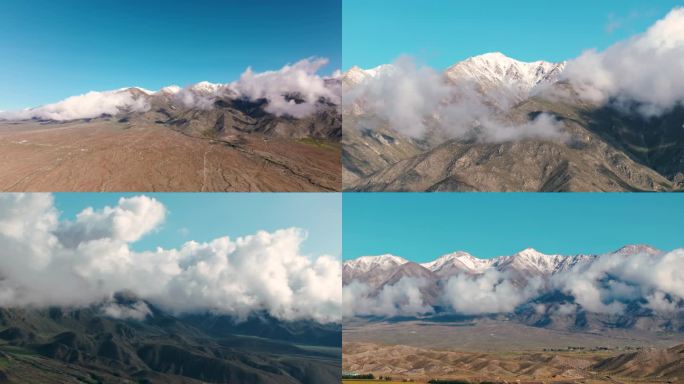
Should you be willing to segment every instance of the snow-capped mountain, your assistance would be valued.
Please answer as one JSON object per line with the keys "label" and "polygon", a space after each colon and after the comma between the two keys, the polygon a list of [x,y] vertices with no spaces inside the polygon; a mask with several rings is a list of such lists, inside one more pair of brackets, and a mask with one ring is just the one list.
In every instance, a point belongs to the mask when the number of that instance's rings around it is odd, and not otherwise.
{"label": "snow-capped mountain", "polygon": [[395,68],[392,64],[383,64],[376,67],[368,69],[363,69],[357,66],[354,66],[342,74],[342,84],[346,87],[352,87],[360,84],[368,80],[376,77],[380,75],[387,75],[392,74]]}
{"label": "snow-capped mountain", "polygon": [[346,284],[354,280],[360,281],[365,283],[378,284],[382,282],[392,274],[396,268],[409,262],[406,259],[389,254],[375,256],[365,256],[352,260],[346,261],[343,266],[343,283]]}
{"label": "snow-capped mountain", "polygon": [[552,83],[558,80],[565,66],[565,62],[553,63],[544,61],[524,62],[513,59],[499,52],[495,52],[472,57],[456,64],[447,69],[445,73],[449,79],[457,84],[462,81],[475,81],[485,92],[503,88],[520,93],[519,97],[526,97],[535,86],[545,83]]}
{"label": "snow-capped mountain", "polygon": [[[454,104],[465,103],[471,103],[475,100],[479,100],[497,110],[504,111],[532,95],[538,87],[554,83],[558,80],[565,67],[565,62],[555,63],[543,61],[525,62],[508,57],[499,52],[494,52],[472,57],[455,64],[442,73],[444,83],[452,88],[452,96],[447,101]],[[368,111],[367,103],[364,99],[363,86],[369,84],[372,80],[382,76],[387,76],[391,79],[405,75],[404,69],[394,64],[385,64],[366,70],[355,65],[342,75],[343,88],[346,92],[345,112],[352,115],[361,115]]]}
{"label": "snow-capped mountain", "polygon": [[[487,259],[478,258],[467,252],[459,251],[443,255],[432,261],[420,264],[413,263],[401,257],[388,254],[377,256],[364,256],[356,259],[345,261],[343,265],[343,285],[355,280],[378,287],[385,285],[388,279],[404,265],[412,264],[414,269],[419,266],[423,268],[422,276],[432,276],[439,280],[447,280],[451,277],[461,274],[473,276],[482,274],[489,270],[493,270],[513,277],[525,279],[535,277],[548,278],[555,274],[568,271],[579,265],[592,262],[604,255],[588,254],[569,255],[545,254],[532,248],[528,248],[511,255],[503,256]],[[628,245],[605,255],[621,255],[627,257],[638,254],[657,255],[663,252],[647,245]],[[433,275],[425,273],[430,271]]]}
{"label": "snow-capped mountain", "polygon": [[353,260],[348,261],[343,264],[359,272],[364,273],[374,270],[384,270],[398,266],[408,262],[409,261],[401,257],[390,254],[385,254],[377,256],[363,256]]}
{"label": "snow-capped mountain", "polygon": [[[480,89],[484,92],[496,91],[502,88],[508,90],[514,90],[528,95],[534,87],[542,84],[556,82],[565,68],[567,62],[560,62],[556,63],[544,61],[524,62],[509,57],[499,52],[494,52],[471,57],[453,65],[444,71],[445,78],[455,85],[461,85],[467,82],[473,82],[479,85]],[[344,85],[349,87],[354,86],[381,75],[391,75],[398,72],[393,64],[384,64],[373,68],[365,69],[355,66],[342,74],[342,81]]]}
{"label": "snow-capped mountain", "polygon": [[636,254],[641,254],[656,255],[661,253],[661,251],[648,245],[639,244],[635,245],[627,245],[617,250],[612,254],[628,256]]}
{"label": "snow-capped mountain", "polygon": [[438,258],[431,262],[420,264],[424,267],[441,276],[452,275],[461,272],[472,274],[482,273],[486,269],[492,265],[493,259],[479,259],[466,252],[460,251],[447,254]]}
{"label": "snow-capped mountain", "polygon": [[556,255],[548,255],[540,252],[532,248],[528,248],[510,256],[504,256],[496,258],[492,264],[496,269],[502,272],[509,272],[521,273],[528,276],[541,275],[549,275],[555,272],[561,263],[568,256]]}
{"label": "snow-capped mountain", "polygon": [[356,295],[351,313],[361,316],[393,317],[398,316],[421,317],[461,315],[472,316],[502,315],[509,320],[522,322],[529,325],[571,330],[583,329],[596,331],[605,328],[632,328],[653,331],[684,329],[684,298],[681,293],[681,284],[672,272],[684,268],[684,249],[665,252],[646,245],[628,245],[615,251],[602,254],[583,254],[571,255],[545,254],[529,247],[512,255],[481,259],[462,251],[447,254],[427,263],[419,264],[393,255],[369,256],[344,262],[343,284],[346,295]]}

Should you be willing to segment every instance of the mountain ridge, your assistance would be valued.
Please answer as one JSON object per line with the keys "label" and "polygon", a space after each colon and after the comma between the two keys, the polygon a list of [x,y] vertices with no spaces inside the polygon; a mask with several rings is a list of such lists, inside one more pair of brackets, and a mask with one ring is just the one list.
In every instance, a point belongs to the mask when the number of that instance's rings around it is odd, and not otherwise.
{"label": "mountain ridge", "polygon": [[[408,128],[398,129],[395,125],[403,119],[390,121],[374,110],[363,90],[367,87],[373,95],[379,91],[369,84],[375,71],[365,72],[359,68],[341,75],[348,94],[343,105],[343,190],[354,191],[676,191],[684,189],[684,134],[681,129],[682,106],[664,111],[661,116],[644,117],[638,113],[640,106],[636,101],[630,108],[627,102],[601,104],[583,97],[565,77],[566,62],[555,63],[540,61],[525,63],[498,53],[490,53],[465,59],[438,73],[440,79],[425,97],[438,93],[446,86],[452,94],[433,106],[435,111],[416,108],[422,115],[423,136],[418,137]],[[453,115],[471,111],[481,111],[472,116],[443,123],[432,115],[446,106],[453,106]],[[551,122],[534,131],[540,137],[526,137],[522,129],[534,123],[540,115],[550,118]],[[512,135],[493,140],[486,134],[490,133]],[[383,76],[383,84],[392,83],[392,76]],[[484,119],[490,130],[481,131]],[[384,92],[401,92],[391,87]]]}

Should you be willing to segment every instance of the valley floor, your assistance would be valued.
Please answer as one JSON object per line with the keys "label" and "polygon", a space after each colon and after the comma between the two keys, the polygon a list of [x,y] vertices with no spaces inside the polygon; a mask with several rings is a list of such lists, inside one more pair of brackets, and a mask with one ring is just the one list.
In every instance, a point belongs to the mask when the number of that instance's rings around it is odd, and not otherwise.
{"label": "valley floor", "polygon": [[136,125],[105,120],[94,120],[89,122],[79,121],[65,123],[15,122],[0,122],[0,191],[47,191],[318,191],[336,191],[341,189],[340,160],[340,147],[337,143],[267,137],[256,134],[235,135],[218,138],[189,136],[164,126],[152,124]]}
{"label": "valley floor", "polygon": [[434,323],[415,321],[373,323],[344,325],[343,371],[387,377],[397,381],[410,380],[424,383],[431,379],[452,380],[474,383],[486,382],[503,383],[666,383],[684,379],[684,361],[677,352],[665,353],[665,349],[684,342],[681,336],[654,334],[634,331],[586,332],[568,332],[532,327],[500,321],[485,321],[481,323]]}

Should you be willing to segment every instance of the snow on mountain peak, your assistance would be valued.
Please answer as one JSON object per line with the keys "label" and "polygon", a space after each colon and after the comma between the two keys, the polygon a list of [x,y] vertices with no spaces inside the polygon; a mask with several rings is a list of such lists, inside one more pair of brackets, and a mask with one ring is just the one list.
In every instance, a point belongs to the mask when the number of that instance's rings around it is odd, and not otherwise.
{"label": "snow on mountain peak", "polygon": [[497,267],[500,269],[512,269],[521,272],[523,271],[534,272],[545,274],[553,273],[562,263],[568,256],[556,255],[558,254],[551,255],[540,252],[533,248],[527,248],[511,256],[504,256],[497,258]]}
{"label": "snow on mountain peak", "polygon": [[628,255],[644,254],[655,255],[662,253],[662,251],[645,244],[633,244],[627,245],[622,247],[613,253],[615,254]]}
{"label": "snow on mountain peak", "polygon": [[382,254],[384,255],[372,256],[364,256],[351,260],[345,261],[343,265],[361,272],[366,272],[379,267],[382,270],[390,268],[408,263],[408,260],[401,257],[390,254]]}
{"label": "snow on mountain peak", "polygon": [[501,86],[516,87],[528,91],[538,84],[556,81],[565,66],[565,62],[555,63],[544,61],[525,62],[513,59],[499,52],[493,52],[472,57],[458,63],[447,69],[445,74],[453,81],[460,81],[464,80],[477,82],[486,86]]}
{"label": "snow on mountain peak", "polygon": [[455,252],[444,255],[431,262],[420,264],[424,267],[436,273],[447,273],[456,270],[472,273],[480,273],[490,266],[492,260],[479,259],[466,252],[460,251]]}
{"label": "snow on mountain peak", "polygon": [[354,86],[381,75],[385,75],[390,74],[396,69],[393,64],[383,64],[370,69],[363,69],[357,66],[352,66],[349,70],[342,74],[342,79],[343,83],[347,86]]}

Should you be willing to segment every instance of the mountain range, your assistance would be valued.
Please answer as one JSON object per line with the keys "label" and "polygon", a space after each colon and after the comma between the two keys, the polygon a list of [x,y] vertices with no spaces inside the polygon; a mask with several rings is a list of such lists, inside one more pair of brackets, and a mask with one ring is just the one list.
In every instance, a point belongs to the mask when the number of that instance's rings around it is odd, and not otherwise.
{"label": "mountain range", "polygon": [[[255,314],[246,319],[237,319],[229,316],[207,313],[180,315],[169,313],[149,303],[144,303],[149,310],[144,317],[114,316],[101,305],[79,308],[54,307],[48,308],[0,308],[0,382],[7,383],[220,383],[231,382],[303,384],[307,383],[339,382],[340,366],[341,327],[337,324],[321,324],[310,321],[283,322],[264,314]],[[120,313],[133,309],[142,302],[128,293],[120,293],[107,306],[116,305]]]}
{"label": "mountain range", "polygon": [[341,189],[340,159],[342,128],[341,117],[335,96],[339,91],[339,79],[321,79],[321,92],[326,94],[312,101],[313,96],[295,91],[283,91],[251,97],[236,90],[235,85],[202,82],[183,88],[171,86],[154,91],[133,87],[103,92],[92,92],[66,99],[57,103],[20,111],[0,113],[0,141],[9,160],[0,167],[0,190],[9,191],[125,191],[136,190],[159,191],[335,191]]}
{"label": "mountain range", "polygon": [[[218,84],[204,81],[182,88],[175,86],[165,87],[156,92],[137,87],[131,87],[103,93],[103,97],[128,100],[116,107],[116,113],[104,113],[96,117],[116,117],[120,120],[163,124],[173,129],[194,135],[217,136],[245,133],[258,133],[270,136],[299,139],[308,138],[328,139],[334,141],[341,140],[341,119],[333,100],[320,98],[310,113],[295,116],[285,113],[277,113],[269,112],[269,100],[265,98],[250,99],[241,95],[231,88],[230,84]],[[284,99],[296,105],[305,103],[303,96],[295,91],[283,95]],[[333,90],[338,82],[333,79],[328,79],[327,83]],[[31,118],[50,121],[39,114]]]}
{"label": "mountain range", "polygon": [[[567,331],[579,330],[592,331],[609,328],[636,329],[647,331],[684,332],[684,305],[674,292],[678,290],[661,270],[660,260],[668,260],[675,263],[681,255],[669,254],[646,245],[629,245],[606,254],[548,255],[529,248],[509,256],[481,259],[462,251],[446,254],[432,261],[419,264],[394,255],[366,256],[343,262],[343,286],[357,297],[351,300],[358,302],[368,299],[374,308],[360,307],[353,315],[381,320],[394,317],[433,319],[501,318],[524,324]],[[651,292],[647,283],[653,273],[664,285],[670,284],[670,290],[658,293]],[[661,295],[667,309],[658,310],[652,295]],[[629,272],[639,268],[645,268],[637,278]],[[365,288],[361,293],[354,293],[359,284]],[[383,313],[382,307],[391,305],[391,311]]]}
{"label": "mountain range", "polygon": [[[449,95],[435,103],[435,108],[450,106],[453,111],[445,114],[465,113],[469,117],[445,119],[425,110],[421,123],[428,129],[423,135],[411,135],[417,122],[400,129],[397,125],[406,116],[406,111],[399,110],[395,119],[387,119],[387,113],[376,109],[386,103],[367,99],[383,97],[374,92],[381,89],[399,92],[402,86],[390,87],[386,85],[414,81],[409,78],[410,72],[391,63],[368,70],[354,67],[343,74],[343,189],[353,191],[669,191],[682,189],[684,180],[684,132],[681,128],[684,120],[684,110],[680,104],[660,115],[648,116],[638,113],[639,103],[600,103],[584,98],[564,76],[566,62],[521,62],[497,52],[476,56],[455,64],[438,75],[438,83],[429,85],[422,77],[416,87],[449,88]],[[410,104],[425,103],[425,96],[413,95],[415,100],[403,108],[423,108]],[[533,134],[525,136],[523,128],[534,126]],[[544,126],[536,121],[541,115],[549,119]]]}

